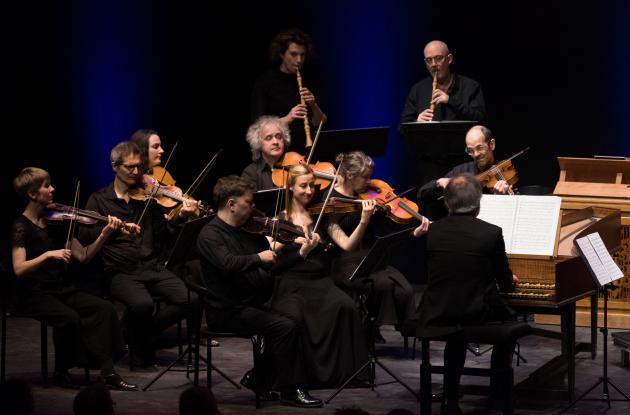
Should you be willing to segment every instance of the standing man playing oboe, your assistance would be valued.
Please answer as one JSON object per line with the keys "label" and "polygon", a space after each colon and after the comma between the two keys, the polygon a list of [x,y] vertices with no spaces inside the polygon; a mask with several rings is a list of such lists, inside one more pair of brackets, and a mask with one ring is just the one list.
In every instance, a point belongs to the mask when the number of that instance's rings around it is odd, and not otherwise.
{"label": "standing man playing oboe", "polygon": [[423,79],[414,85],[411,89],[406,100],[400,122],[420,122],[454,120],[470,120],[485,124],[487,117],[484,99],[481,87],[479,83],[467,77],[454,74],[450,67],[453,61],[453,56],[444,42],[439,40],[433,40],[424,47],[424,62],[431,76]]}

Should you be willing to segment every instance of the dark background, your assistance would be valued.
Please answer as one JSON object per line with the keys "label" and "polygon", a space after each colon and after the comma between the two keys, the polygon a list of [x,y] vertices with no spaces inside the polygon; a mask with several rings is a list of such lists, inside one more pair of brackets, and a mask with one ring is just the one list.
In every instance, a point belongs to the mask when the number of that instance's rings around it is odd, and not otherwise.
{"label": "dark background", "polygon": [[[25,166],[39,166],[51,172],[57,202],[71,204],[77,180],[81,180],[81,207],[91,192],[110,182],[113,174],[109,166],[109,149],[139,128],[157,129],[168,152],[176,141],[180,143],[169,170],[185,189],[218,148],[225,150],[196,197],[208,201],[217,176],[240,172],[251,158],[243,136],[249,123],[249,96],[255,77],[268,67],[267,46],[272,36],[280,30],[298,26],[312,35],[317,53],[304,70],[304,85],[311,87],[329,118],[328,129],[391,125],[387,155],[377,158],[374,178],[382,178],[400,190],[412,184],[414,168],[395,129],[409,87],[427,74],[422,61],[422,49],[427,40],[444,39],[454,55],[454,70],[482,83],[489,115],[488,126],[496,132],[498,158],[504,158],[529,145],[532,149],[516,161],[522,184],[554,185],[558,177],[556,156],[629,155],[630,40],[630,3],[622,1],[583,2],[530,1],[491,6],[476,2],[384,1],[250,2],[114,0],[106,1],[53,1],[11,2],[3,7],[5,84],[5,136],[3,140],[2,186],[8,202],[1,232],[8,236],[10,223],[23,207],[12,191],[11,180]],[[7,237],[1,239],[3,252],[10,252]]]}

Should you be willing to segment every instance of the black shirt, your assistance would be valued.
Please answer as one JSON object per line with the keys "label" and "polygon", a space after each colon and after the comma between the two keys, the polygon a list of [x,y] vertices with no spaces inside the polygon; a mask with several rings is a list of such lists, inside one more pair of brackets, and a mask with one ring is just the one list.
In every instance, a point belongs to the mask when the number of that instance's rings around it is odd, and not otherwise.
{"label": "black shirt", "polygon": [[[447,92],[449,96],[449,102],[446,104],[439,104],[435,106],[433,121],[458,120],[467,120],[476,121],[482,124],[487,121],[487,117],[484,98],[480,84],[472,79],[459,75],[454,75],[454,80]],[[407,97],[401,117],[401,123],[408,122],[415,122],[419,114],[430,106],[430,102],[432,94],[432,77],[427,77],[414,85],[411,89]]]}
{"label": "black shirt", "polygon": [[197,248],[200,255],[202,273],[208,292],[206,302],[212,307],[223,310],[248,306],[260,306],[269,299],[273,288],[273,280],[272,275],[284,268],[294,264],[301,259],[296,249],[289,255],[279,255],[276,264],[273,268],[263,263],[257,254],[270,248],[268,241],[264,235],[249,233],[240,228],[234,227],[216,217],[202,228],[197,240]]}
{"label": "black shirt", "polygon": [[256,186],[256,190],[262,190],[271,189],[277,187],[273,184],[272,177],[272,172],[270,167],[262,157],[246,166],[241,175],[242,178],[248,179],[255,183]]}
{"label": "black shirt", "polygon": [[[156,202],[152,201],[140,225],[142,229],[139,235],[126,235],[119,231],[112,234],[102,248],[102,252],[106,273],[111,274],[119,272],[133,273],[135,266],[142,262],[146,262],[159,257],[162,252],[163,245],[174,230],[167,222],[160,207]],[[86,209],[94,211],[102,215],[111,215],[119,218],[124,222],[138,223],[146,202],[130,199],[129,203],[122,199],[117,198],[112,181],[109,186],[93,193],[86,204]],[[82,226],[80,232],[80,238],[83,243],[91,242],[96,239],[102,228],[101,226]]]}
{"label": "black shirt", "polygon": [[[272,115],[283,117],[287,115],[293,107],[297,105],[301,102],[296,75],[284,73],[278,68],[272,68],[261,75],[256,81],[253,88],[251,98],[251,118],[252,122],[262,115]],[[305,140],[304,121],[301,119],[297,119],[289,124],[291,136],[291,148],[296,151],[302,154],[305,146]],[[309,111],[309,120],[311,120],[312,114],[307,104]]]}

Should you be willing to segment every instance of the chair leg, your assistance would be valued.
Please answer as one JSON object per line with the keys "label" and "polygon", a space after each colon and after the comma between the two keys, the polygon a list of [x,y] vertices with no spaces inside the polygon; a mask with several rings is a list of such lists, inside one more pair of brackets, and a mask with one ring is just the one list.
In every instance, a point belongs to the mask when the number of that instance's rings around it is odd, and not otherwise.
{"label": "chair leg", "polygon": [[420,383],[420,415],[430,415],[432,408],[431,396],[432,392],[431,378],[430,349],[430,342],[427,340],[422,340],[421,347]]}
{"label": "chair leg", "polygon": [[207,353],[206,372],[206,383],[208,388],[211,389],[211,382],[212,360],[212,346],[211,348],[212,336],[208,333],[206,349]]}
{"label": "chair leg", "polygon": [[417,343],[417,339],[418,338],[414,337],[412,348],[412,360],[415,360],[416,354]]}
{"label": "chair leg", "polygon": [[[261,347],[262,347],[261,343],[262,339],[256,335],[251,338],[253,350],[253,359],[254,373],[257,373],[257,366],[259,365],[261,354]],[[261,402],[259,394],[255,392],[255,404],[257,409],[261,408]]]}
{"label": "chair leg", "polygon": [[48,379],[48,330],[47,326],[44,322],[40,322],[40,332],[41,354],[41,369],[43,380],[44,386],[47,387],[49,386]]}

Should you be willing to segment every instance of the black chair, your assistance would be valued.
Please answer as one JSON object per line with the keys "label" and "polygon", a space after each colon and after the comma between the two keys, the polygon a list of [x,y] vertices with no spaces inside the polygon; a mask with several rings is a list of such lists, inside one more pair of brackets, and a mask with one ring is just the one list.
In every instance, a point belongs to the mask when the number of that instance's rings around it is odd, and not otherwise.
{"label": "black chair", "polygon": [[[205,333],[207,337],[206,349],[208,358],[204,359],[200,354],[200,346],[202,334],[201,325],[203,311],[208,312],[207,308],[199,307],[199,313],[196,322],[194,338],[195,343],[194,354],[194,384],[198,386],[199,380],[199,372],[200,360],[206,360],[206,382],[208,389],[212,388],[211,372],[214,370],[225,379],[238,389],[242,389],[240,385],[212,363],[212,341],[221,338],[241,338],[250,340],[252,344],[253,354],[253,364],[255,372],[262,353],[263,341],[262,337],[258,334],[250,331],[234,331],[228,332],[220,330],[215,330],[211,327],[208,327]],[[202,304],[207,293],[207,289],[201,277],[199,267],[191,267],[185,281],[188,288],[197,294]],[[261,407],[261,396],[255,392],[255,401],[257,409]]]}
{"label": "black chair", "polygon": [[[7,261],[0,261],[0,283],[2,294],[1,302],[2,304],[2,314],[1,319],[2,323],[1,334],[0,373],[0,383],[6,382],[6,364],[7,324],[9,315],[14,318],[34,318],[29,316],[22,316],[14,310],[10,312],[8,308],[9,304],[13,299],[15,277]],[[48,366],[48,325],[39,319],[40,325],[40,360],[42,379],[45,387],[49,387]],[[90,376],[89,369],[87,366],[84,370],[86,383],[90,383]]]}
{"label": "black chair", "polygon": [[[518,339],[531,333],[533,329],[525,322],[504,322],[502,323],[492,323],[476,326],[466,326],[463,331],[450,336],[435,338],[420,338],[422,345],[422,356],[420,370],[420,410],[423,415],[431,414],[431,373],[437,373],[444,374],[444,366],[430,365],[430,341],[445,341],[453,339],[470,343],[495,344],[516,344]],[[501,379],[505,389],[502,405],[503,413],[509,415],[513,413],[514,393],[513,395],[514,372],[511,364],[507,369],[477,368],[464,367],[462,375],[487,377],[492,376]],[[488,393],[489,387],[481,387],[478,389]]]}

